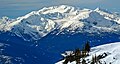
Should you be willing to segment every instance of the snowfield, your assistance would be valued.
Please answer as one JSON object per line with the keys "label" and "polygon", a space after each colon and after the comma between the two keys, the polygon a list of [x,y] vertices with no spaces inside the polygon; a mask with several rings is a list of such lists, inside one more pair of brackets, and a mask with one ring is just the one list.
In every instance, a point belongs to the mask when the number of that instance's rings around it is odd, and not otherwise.
{"label": "snowfield", "polygon": [[[115,43],[106,44],[94,47],[91,48],[90,56],[86,57],[85,59],[89,61],[92,59],[92,55],[93,57],[96,53],[96,56],[106,53],[108,55],[104,58],[99,60],[103,63],[101,64],[105,64],[106,61],[106,64],[111,64],[109,63],[114,64],[119,64],[120,62],[120,42],[117,42]],[[61,61],[56,63],[57,64],[63,64],[64,60]],[[76,62],[74,61],[70,63],[70,62],[67,64],[76,64]],[[88,64],[89,64],[89,63],[88,62]]]}

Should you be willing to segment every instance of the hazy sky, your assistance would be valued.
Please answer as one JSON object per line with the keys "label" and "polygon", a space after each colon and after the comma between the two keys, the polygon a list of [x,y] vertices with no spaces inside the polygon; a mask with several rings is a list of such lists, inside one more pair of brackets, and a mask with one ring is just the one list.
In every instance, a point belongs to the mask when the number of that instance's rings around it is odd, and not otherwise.
{"label": "hazy sky", "polygon": [[47,7],[55,5],[70,5],[81,8],[87,8],[94,9],[98,7],[105,9],[107,9],[111,11],[119,12],[120,14],[120,0],[0,0],[0,17],[5,16],[7,16],[11,18],[15,18],[26,14],[32,11],[33,10],[38,10],[44,7]]}

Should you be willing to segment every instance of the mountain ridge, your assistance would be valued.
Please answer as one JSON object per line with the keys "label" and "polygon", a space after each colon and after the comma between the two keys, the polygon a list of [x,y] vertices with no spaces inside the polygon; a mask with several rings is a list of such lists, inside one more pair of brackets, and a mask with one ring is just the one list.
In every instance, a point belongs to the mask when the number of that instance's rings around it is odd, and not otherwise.
{"label": "mountain ridge", "polygon": [[120,17],[114,14],[102,11],[100,8],[96,8],[95,10],[87,9],[81,9],[66,5],[59,5],[61,6],[56,6],[40,9],[42,10],[34,11],[32,12],[25,15],[26,16],[19,17],[16,19],[9,20],[9,18],[5,18],[1,19],[0,27],[0,31],[5,31],[3,32],[9,31],[14,33],[18,36],[24,38],[22,39],[26,40],[23,35],[28,35],[30,36],[32,40],[38,40],[45,36],[52,31],[56,30],[56,29],[58,30],[58,34],[65,31],[71,33],[87,32],[90,33],[111,32],[116,32],[120,31],[119,26],[120,28]]}

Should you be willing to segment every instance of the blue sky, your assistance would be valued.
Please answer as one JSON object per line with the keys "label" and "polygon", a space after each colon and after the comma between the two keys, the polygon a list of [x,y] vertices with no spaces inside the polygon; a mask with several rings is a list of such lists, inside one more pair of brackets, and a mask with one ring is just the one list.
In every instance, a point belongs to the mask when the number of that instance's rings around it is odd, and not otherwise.
{"label": "blue sky", "polygon": [[111,11],[118,12],[120,13],[120,0],[0,0],[0,17],[5,16],[7,16],[11,18],[16,18],[20,16],[24,15],[32,11],[33,10],[38,10],[44,7],[47,7],[57,5],[69,5],[81,8],[87,8],[94,9],[98,7],[102,8],[103,9],[107,9]]}

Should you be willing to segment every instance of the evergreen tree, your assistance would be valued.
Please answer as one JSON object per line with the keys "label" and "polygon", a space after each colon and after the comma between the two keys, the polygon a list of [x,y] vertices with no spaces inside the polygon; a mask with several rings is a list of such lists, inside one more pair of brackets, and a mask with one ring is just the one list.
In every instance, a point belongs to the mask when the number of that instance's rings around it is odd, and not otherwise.
{"label": "evergreen tree", "polygon": [[83,57],[81,58],[86,57],[86,51],[83,50],[81,56]]}
{"label": "evergreen tree", "polygon": [[87,41],[85,45],[85,46],[84,50],[88,52],[90,52],[90,45],[88,41]]}
{"label": "evergreen tree", "polygon": [[82,62],[82,64],[87,64],[85,59],[83,57]]}
{"label": "evergreen tree", "polygon": [[91,64],[94,64],[95,62],[95,58],[96,57],[92,56]]}
{"label": "evergreen tree", "polygon": [[79,48],[78,47],[75,51],[75,57],[76,59],[80,59],[81,55],[81,52]]}
{"label": "evergreen tree", "polygon": [[75,56],[76,64],[80,64],[81,52],[79,48],[78,47],[75,51]]}
{"label": "evergreen tree", "polygon": [[63,64],[67,64],[69,62],[75,61],[74,58],[73,54],[71,54],[65,57],[65,62],[64,60]]}
{"label": "evergreen tree", "polygon": [[68,62],[66,59],[63,63],[63,64],[67,64]]}
{"label": "evergreen tree", "polygon": [[67,64],[69,60],[69,57],[67,55],[65,58],[65,62],[64,60],[63,64]]}
{"label": "evergreen tree", "polygon": [[80,64],[80,59],[76,59],[76,64]]}
{"label": "evergreen tree", "polygon": [[95,53],[94,61],[96,64],[98,60],[96,55]]}
{"label": "evergreen tree", "polygon": [[100,61],[99,57],[97,55],[96,57],[96,53],[95,56],[92,56],[91,64],[102,64]]}
{"label": "evergreen tree", "polygon": [[73,55],[71,53],[69,57],[68,57],[70,62],[74,61]]}

